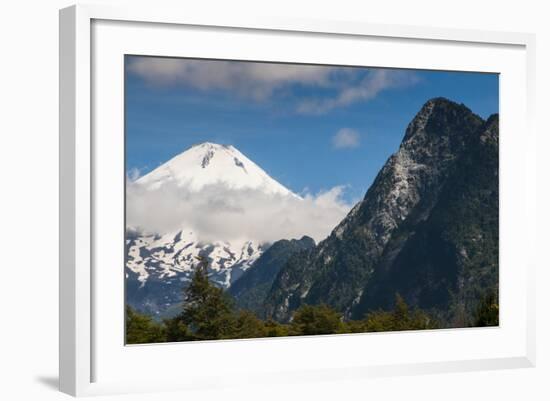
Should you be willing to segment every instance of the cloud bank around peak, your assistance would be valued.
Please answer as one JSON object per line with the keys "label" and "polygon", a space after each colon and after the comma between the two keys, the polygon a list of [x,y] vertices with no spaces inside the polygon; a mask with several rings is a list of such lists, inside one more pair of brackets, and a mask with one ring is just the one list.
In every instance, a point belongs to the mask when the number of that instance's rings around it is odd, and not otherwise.
{"label": "cloud bank around peak", "polygon": [[249,239],[265,242],[272,242],[282,239],[300,238],[306,234],[318,242],[327,237],[336,226],[347,214],[353,205],[344,201],[342,197],[345,187],[335,187],[329,190],[315,195],[307,194],[297,197],[267,194],[259,190],[234,190],[223,184],[210,185],[197,192],[191,192],[187,189],[168,182],[161,187],[152,191],[134,182],[129,182],[126,191],[126,210],[127,226],[144,232],[161,234],[186,229],[194,231],[202,241],[238,241]]}
{"label": "cloud bank around peak", "polygon": [[127,72],[143,80],[150,85],[161,87],[171,87],[176,86],[193,89],[202,92],[224,92],[255,101],[267,101],[277,96],[286,99],[297,114],[323,114],[337,108],[344,107],[356,102],[371,100],[385,90],[411,86],[419,82],[413,71],[372,68],[364,68],[274,63],[168,58],[131,56],[127,64]]}

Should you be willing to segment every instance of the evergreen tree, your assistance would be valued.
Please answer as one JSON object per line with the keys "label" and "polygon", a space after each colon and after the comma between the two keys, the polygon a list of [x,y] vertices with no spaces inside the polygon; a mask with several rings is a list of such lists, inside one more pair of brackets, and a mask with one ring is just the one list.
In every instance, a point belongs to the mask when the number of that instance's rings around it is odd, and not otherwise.
{"label": "evergreen tree", "polygon": [[409,330],[433,329],[438,327],[438,323],[426,313],[418,309],[410,311],[408,306],[402,297],[398,294],[395,295],[395,305],[393,311],[380,311],[372,312],[368,314],[363,326],[364,330],[368,332],[394,331]]}
{"label": "evergreen tree", "polygon": [[188,328],[182,321],[180,317],[179,316],[169,319],[165,319],[163,322],[165,330],[166,341],[171,342],[178,342],[192,340],[193,337]]}
{"label": "evergreen tree", "polygon": [[326,305],[322,304],[317,306],[309,305],[304,305],[299,308],[294,315],[290,328],[290,334],[295,335],[335,334],[343,332],[344,328],[341,315]]}
{"label": "evergreen tree", "polygon": [[277,337],[288,336],[290,329],[288,325],[282,324],[277,322],[272,319],[269,319],[264,322],[265,334],[266,337]]}
{"label": "evergreen tree", "polygon": [[235,331],[232,335],[233,338],[255,338],[266,337],[267,331],[263,321],[257,318],[255,314],[247,310],[243,310],[238,312],[235,321]]}
{"label": "evergreen tree", "polygon": [[201,340],[231,338],[234,334],[236,329],[236,321],[231,300],[221,289],[214,286],[209,280],[207,274],[207,262],[205,258],[198,258],[200,262],[189,286],[185,291],[184,297],[183,310],[179,318],[181,322],[188,328],[191,334],[191,339]]}
{"label": "evergreen tree", "polygon": [[153,321],[151,317],[139,313],[129,306],[126,306],[126,344],[135,344],[156,343],[165,341],[165,335],[163,327],[159,324]]}
{"label": "evergreen tree", "polygon": [[366,320],[350,320],[346,322],[344,322],[345,327],[344,330],[345,333],[362,333],[367,332],[366,324]]}

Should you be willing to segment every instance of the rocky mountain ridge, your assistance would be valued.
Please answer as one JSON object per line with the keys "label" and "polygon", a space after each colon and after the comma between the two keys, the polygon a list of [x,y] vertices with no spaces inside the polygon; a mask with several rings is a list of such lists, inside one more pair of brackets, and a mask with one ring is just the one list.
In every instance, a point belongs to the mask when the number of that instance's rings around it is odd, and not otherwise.
{"label": "rocky mountain ridge", "polygon": [[[307,254],[291,258],[279,273],[265,301],[266,314],[280,321],[287,321],[300,305],[325,303],[342,312],[346,318],[358,317],[374,307],[388,308],[397,286],[387,285],[384,301],[372,296],[373,288],[386,270],[394,270],[393,263],[420,226],[430,218],[444,196],[454,191],[453,180],[461,170],[470,166],[471,177],[461,177],[466,181],[473,181],[472,192],[483,192],[485,188],[476,188],[480,174],[489,176],[483,185],[490,185],[491,202],[497,217],[496,227],[498,243],[498,145],[485,148],[492,160],[496,160],[496,172],[493,164],[478,172],[476,168],[487,155],[479,155],[479,143],[493,143],[498,137],[498,117],[493,117],[485,121],[465,107],[443,98],[435,98],[426,103],[408,126],[399,150],[389,158],[363,199],[333,231],[330,236]],[[424,295],[427,299],[436,292],[449,292],[450,296],[441,301],[419,303],[441,311],[451,304],[450,298],[458,294],[459,275],[456,271],[454,276],[440,282],[436,289]],[[498,274],[498,266],[493,259],[487,265],[475,266],[474,270],[488,270],[492,272],[485,288],[494,287],[494,281]],[[423,270],[438,271],[439,266],[426,267],[424,260],[412,269],[424,278]],[[420,306],[411,283],[407,301]],[[428,243],[424,243],[425,252],[438,252]],[[486,235],[493,241],[494,227],[485,228],[492,232]],[[470,153],[475,154],[479,159],[472,160]],[[404,261],[400,269],[408,269]],[[397,276],[407,270],[395,271]]]}

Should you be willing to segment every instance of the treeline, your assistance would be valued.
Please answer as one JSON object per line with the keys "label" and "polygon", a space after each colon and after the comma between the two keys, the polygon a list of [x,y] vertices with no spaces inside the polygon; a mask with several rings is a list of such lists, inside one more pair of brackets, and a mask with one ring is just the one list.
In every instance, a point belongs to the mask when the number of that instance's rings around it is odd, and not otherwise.
{"label": "treeline", "polygon": [[[398,294],[393,310],[368,313],[364,319],[358,320],[344,321],[342,315],[327,305],[304,305],[295,312],[290,324],[282,324],[270,319],[264,320],[260,319],[250,311],[236,309],[231,297],[221,289],[210,283],[206,273],[206,266],[201,266],[197,270],[189,286],[186,290],[181,313],[174,318],[166,319],[159,323],[127,306],[126,311],[126,343],[131,344],[230,339],[353,333],[410,330],[433,329],[439,328],[440,324],[427,313],[421,310],[410,308]],[[498,324],[498,305],[495,298],[483,300],[478,310],[478,325],[488,326]]]}

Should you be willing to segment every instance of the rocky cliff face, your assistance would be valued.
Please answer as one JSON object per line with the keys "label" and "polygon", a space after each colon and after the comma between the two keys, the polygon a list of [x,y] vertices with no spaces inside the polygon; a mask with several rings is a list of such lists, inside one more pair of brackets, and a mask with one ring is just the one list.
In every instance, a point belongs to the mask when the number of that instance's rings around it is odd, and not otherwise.
{"label": "rocky cliff face", "polygon": [[423,201],[395,231],[382,254],[375,272],[365,287],[361,300],[352,312],[357,318],[369,311],[387,307],[393,302],[395,293],[399,293],[409,304],[432,311],[451,327],[460,327],[468,324],[480,301],[489,292],[498,293],[498,116],[493,116],[466,142],[466,150],[455,161],[433,205],[431,200]]}
{"label": "rocky cliff face", "polygon": [[[408,126],[399,150],[389,158],[363,199],[333,231],[329,237],[308,253],[291,258],[278,275],[264,305],[267,314],[281,321],[288,320],[294,310],[302,304],[325,303],[343,312],[346,318],[357,317],[376,307],[389,307],[397,290],[405,292],[406,300],[415,305],[444,309],[450,305],[450,298],[458,299],[468,277],[464,269],[456,264],[451,269],[445,266],[450,257],[429,264],[423,260],[410,261],[405,250],[419,246],[426,255],[437,254],[442,241],[447,245],[443,228],[428,241],[422,242],[418,231],[435,219],[447,219],[447,228],[459,223],[460,213],[453,213],[461,204],[459,199],[474,194],[481,198],[490,191],[484,205],[471,205],[479,212],[486,207],[495,209],[496,223],[493,218],[475,234],[470,226],[464,228],[470,235],[477,235],[477,249],[483,249],[487,241],[494,241],[494,235],[486,232],[498,230],[498,174],[498,167],[494,172],[494,162],[498,165],[498,118],[492,118],[486,122],[466,107],[442,98],[436,98],[427,102]],[[421,278],[429,278],[440,273],[448,279],[434,278],[425,291]],[[469,250],[459,249],[457,242],[448,253],[457,258]],[[485,152],[493,162],[479,170],[480,164],[484,164]],[[452,293],[447,297],[435,295],[446,291]],[[490,275],[489,282],[485,287],[493,284],[494,275]],[[404,277],[409,277],[413,281],[406,283]],[[479,270],[479,260],[473,270]]]}

